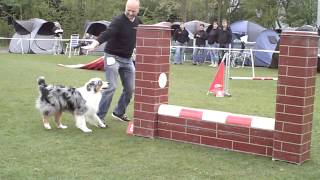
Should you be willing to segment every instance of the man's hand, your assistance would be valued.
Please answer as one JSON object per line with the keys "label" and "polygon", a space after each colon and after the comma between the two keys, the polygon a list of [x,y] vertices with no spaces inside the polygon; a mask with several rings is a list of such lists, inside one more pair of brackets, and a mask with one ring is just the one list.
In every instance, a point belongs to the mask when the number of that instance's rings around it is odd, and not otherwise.
{"label": "man's hand", "polygon": [[100,44],[99,43],[97,40],[93,40],[92,43],[86,46],[82,46],[81,48],[86,50],[89,51],[93,51],[95,48],[96,47]]}

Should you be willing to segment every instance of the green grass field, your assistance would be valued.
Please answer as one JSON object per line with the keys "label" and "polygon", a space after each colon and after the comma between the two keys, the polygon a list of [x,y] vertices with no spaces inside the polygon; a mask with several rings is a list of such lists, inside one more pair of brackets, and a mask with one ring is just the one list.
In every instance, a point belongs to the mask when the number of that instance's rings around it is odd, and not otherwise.
{"label": "green grass field", "polygon": [[[97,57],[74,57],[70,59],[64,56],[24,55],[0,54],[0,179],[8,180],[15,179],[126,179],[243,179],[282,179],[320,179],[320,130],[319,121],[320,99],[316,97],[312,139],[312,159],[301,165],[295,165],[277,161],[273,161],[269,158],[233,152],[164,140],[129,136],[125,133],[127,125],[112,119],[110,115],[107,117],[108,129],[100,129],[92,127],[93,133],[85,134],[75,127],[72,118],[69,114],[63,114],[63,122],[70,128],[63,130],[54,128],[49,131],[43,128],[39,112],[34,108],[35,100],[38,95],[36,78],[41,75],[45,76],[48,83],[62,84],[78,87],[92,77],[99,77],[104,78],[104,72],[63,68],[55,65],[59,63],[72,64],[89,62]],[[171,65],[169,97],[170,104],[199,108],[225,111],[237,113],[270,117],[274,118],[275,104],[276,81],[246,81],[234,80],[230,82],[231,98],[216,98],[206,94],[216,70],[206,65],[199,66],[185,65]],[[276,76],[278,71],[265,68],[256,68],[256,76]],[[231,74],[235,76],[250,76],[250,68],[232,69]],[[318,73],[316,95],[319,95],[320,83],[320,76]],[[111,109],[115,104],[122,88],[118,88]],[[128,115],[132,117],[133,103],[130,103]]]}

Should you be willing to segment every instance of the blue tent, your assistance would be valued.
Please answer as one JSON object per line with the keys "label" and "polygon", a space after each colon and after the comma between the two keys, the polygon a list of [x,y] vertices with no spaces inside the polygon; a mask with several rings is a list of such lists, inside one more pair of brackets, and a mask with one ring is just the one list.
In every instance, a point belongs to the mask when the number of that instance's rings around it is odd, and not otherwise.
{"label": "blue tent", "polygon": [[[254,49],[263,50],[275,50],[275,49],[280,38],[278,34],[275,31],[271,30],[265,30],[261,32],[257,38],[256,41],[254,48]],[[254,50],[253,55],[255,59],[255,66],[260,66],[267,67],[271,64],[272,60],[272,52],[259,52],[255,51]]]}
{"label": "blue tent", "polygon": [[265,28],[255,23],[249,21],[241,20],[242,21],[237,21],[231,24],[230,27],[232,31],[232,33],[242,35],[248,35],[248,41],[251,42],[255,42],[256,40],[256,39],[261,32],[265,30]]}

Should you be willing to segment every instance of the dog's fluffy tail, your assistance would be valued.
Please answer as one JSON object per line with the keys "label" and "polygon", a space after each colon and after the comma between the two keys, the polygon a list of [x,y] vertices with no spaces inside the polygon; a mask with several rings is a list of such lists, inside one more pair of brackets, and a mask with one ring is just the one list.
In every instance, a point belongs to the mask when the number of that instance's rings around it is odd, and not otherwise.
{"label": "dog's fluffy tail", "polygon": [[41,76],[37,78],[37,82],[39,87],[39,91],[41,95],[41,100],[44,100],[48,102],[49,104],[48,99],[48,97],[47,99],[49,92],[47,88],[47,85],[45,81],[45,77]]}
{"label": "dog's fluffy tail", "polygon": [[39,86],[46,86],[45,77],[41,76],[37,78],[37,82]]}

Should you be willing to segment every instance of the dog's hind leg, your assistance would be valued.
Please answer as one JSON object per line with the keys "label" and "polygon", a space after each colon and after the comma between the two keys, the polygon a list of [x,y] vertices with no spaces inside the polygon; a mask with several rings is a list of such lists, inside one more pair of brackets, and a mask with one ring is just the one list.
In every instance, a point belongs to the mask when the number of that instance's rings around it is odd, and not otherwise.
{"label": "dog's hind leg", "polygon": [[68,127],[64,125],[61,123],[61,120],[62,112],[57,112],[55,115],[55,121],[58,128],[62,129],[66,129]]}
{"label": "dog's hind leg", "polygon": [[49,123],[49,116],[44,115],[43,118],[43,124],[45,129],[51,129],[51,127]]}
{"label": "dog's hind leg", "polygon": [[74,115],[76,126],[78,128],[84,132],[92,132],[92,130],[87,127],[85,117],[82,115]]}

